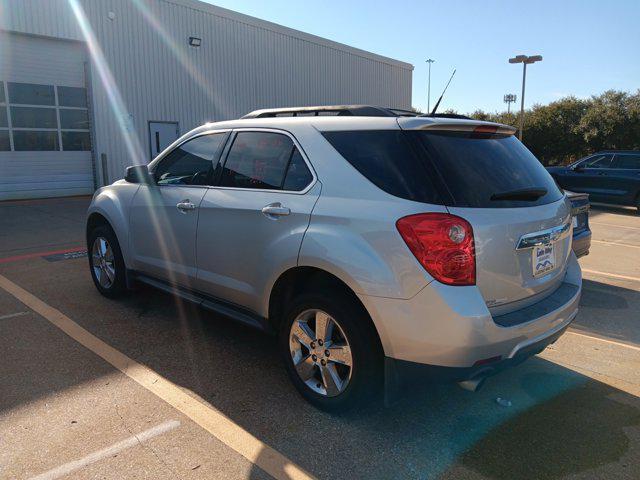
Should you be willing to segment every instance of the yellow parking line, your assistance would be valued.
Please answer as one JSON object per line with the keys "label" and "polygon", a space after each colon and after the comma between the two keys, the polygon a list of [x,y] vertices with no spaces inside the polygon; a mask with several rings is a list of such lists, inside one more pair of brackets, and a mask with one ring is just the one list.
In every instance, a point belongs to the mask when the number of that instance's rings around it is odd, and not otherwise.
{"label": "yellow parking line", "polygon": [[79,343],[105,360],[133,380],[191,419],[222,442],[256,465],[276,479],[309,479],[314,477],[280,453],[258,439],[238,425],[218,410],[191,397],[174,384],[149,368],[137,362],[99,339],[65,315],[0,274],[0,287],[64,332]]}
{"label": "yellow parking line", "polygon": [[597,271],[596,270],[584,269],[583,267],[582,272],[591,274],[600,275],[608,277],[626,280],[636,281],[640,282],[640,277],[627,276],[605,272]]}
{"label": "yellow parking line", "polygon": [[623,243],[612,242],[608,241],[596,240],[592,239],[591,242],[594,243],[598,243],[607,245],[618,246],[640,249],[640,245],[634,245]]}

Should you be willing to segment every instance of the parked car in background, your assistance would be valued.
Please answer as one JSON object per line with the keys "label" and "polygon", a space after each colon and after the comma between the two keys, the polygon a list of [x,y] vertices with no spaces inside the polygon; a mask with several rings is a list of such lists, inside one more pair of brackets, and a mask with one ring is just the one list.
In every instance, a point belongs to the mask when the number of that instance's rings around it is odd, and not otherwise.
{"label": "parked car in background", "polygon": [[589,193],[591,202],[597,202],[623,206],[635,206],[640,214],[640,151],[619,151],[609,150],[599,152],[577,161],[567,166],[553,167],[546,167],[561,188],[575,192]]}
{"label": "parked car in background", "polygon": [[99,292],[111,298],[123,293],[135,280],[146,283],[244,323],[278,334],[278,347],[292,382],[304,397],[319,408],[338,412],[372,398],[383,382],[388,387],[427,381],[455,381],[473,391],[489,376],[538,353],[561,336],[577,315],[582,283],[580,267],[571,248],[571,203],[531,152],[514,135],[513,127],[468,119],[432,117],[367,106],[258,110],[238,120],[206,124],[181,137],[149,164],[129,167],[126,178],[96,191],[89,208],[86,229],[91,276]]}
{"label": "parked car in background", "polygon": [[589,225],[588,217],[590,208],[589,195],[585,193],[581,193],[564,191],[571,202],[571,210],[573,226],[573,231],[572,248],[577,257],[588,255],[590,247],[592,234]]}

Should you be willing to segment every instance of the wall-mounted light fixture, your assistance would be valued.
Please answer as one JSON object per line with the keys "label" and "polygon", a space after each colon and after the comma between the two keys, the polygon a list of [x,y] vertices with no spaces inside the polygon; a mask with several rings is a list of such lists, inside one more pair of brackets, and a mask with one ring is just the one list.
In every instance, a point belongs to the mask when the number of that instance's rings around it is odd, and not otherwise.
{"label": "wall-mounted light fixture", "polygon": [[189,40],[189,45],[193,47],[200,47],[202,42],[202,40],[201,38],[190,36],[188,42]]}

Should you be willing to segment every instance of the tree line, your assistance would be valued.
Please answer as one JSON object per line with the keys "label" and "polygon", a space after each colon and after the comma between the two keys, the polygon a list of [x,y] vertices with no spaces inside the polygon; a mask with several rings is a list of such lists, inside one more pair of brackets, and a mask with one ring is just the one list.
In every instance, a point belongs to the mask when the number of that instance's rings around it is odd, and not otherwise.
{"label": "tree line", "polygon": [[[546,165],[566,164],[597,151],[609,149],[628,150],[640,150],[640,89],[634,93],[611,90],[585,100],[569,96],[545,105],[536,104],[530,109],[525,110],[525,117],[523,143]],[[473,118],[507,124],[517,128],[519,124],[519,112],[486,113],[480,109],[469,115]]]}

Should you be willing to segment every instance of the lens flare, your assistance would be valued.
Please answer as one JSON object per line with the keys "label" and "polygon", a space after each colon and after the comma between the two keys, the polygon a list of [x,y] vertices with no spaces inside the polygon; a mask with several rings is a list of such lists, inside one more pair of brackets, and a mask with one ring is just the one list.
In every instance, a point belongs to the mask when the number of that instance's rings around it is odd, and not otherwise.
{"label": "lens flare", "polygon": [[182,68],[191,78],[201,90],[214,107],[214,111],[218,112],[219,101],[214,94],[215,90],[208,79],[193,62],[189,55],[189,49],[193,47],[186,47],[186,38],[184,46],[180,46],[162,24],[158,18],[151,12],[152,6],[142,0],[131,0],[132,5],[137,9],[147,23],[154,31],[179,63]]}
{"label": "lens flare", "polygon": [[[129,114],[115,79],[85,12],[78,0],[67,0],[71,8],[87,46],[92,63],[96,70],[102,87],[105,91],[130,158],[133,164],[142,164],[146,163],[141,145],[138,138],[129,126]],[[182,245],[177,242],[165,204],[162,192],[159,188],[141,185],[137,194],[141,203],[147,207],[148,215],[153,226],[154,240],[160,248],[166,268],[168,279],[172,285],[177,285],[175,275],[172,269],[173,265],[184,265],[180,254]],[[192,357],[193,351],[187,320],[185,305],[178,295],[174,295],[179,317],[182,323],[182,329],[187,341],[188,356]]]}
{"label": "lens flare", "polygon": [[75,17],[83,37],[85,40],[92,62],[97,72],[103,87],[106,93],[128,153],[131,159],[134,164],[144,164],[143,150],[138,139],[129,127],[128,119],[129,115],[122,97],[107,61],[84,10],[77,0],[67,0]]}

